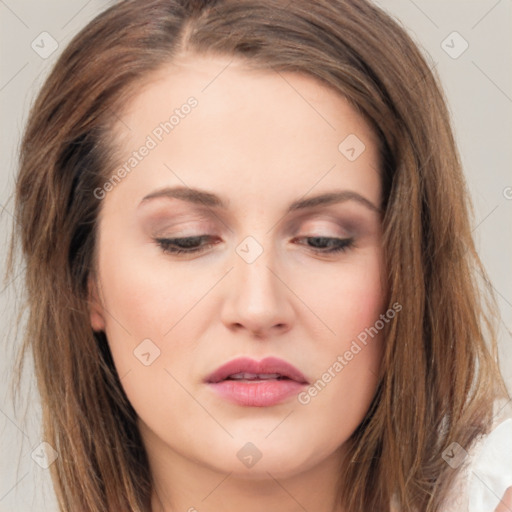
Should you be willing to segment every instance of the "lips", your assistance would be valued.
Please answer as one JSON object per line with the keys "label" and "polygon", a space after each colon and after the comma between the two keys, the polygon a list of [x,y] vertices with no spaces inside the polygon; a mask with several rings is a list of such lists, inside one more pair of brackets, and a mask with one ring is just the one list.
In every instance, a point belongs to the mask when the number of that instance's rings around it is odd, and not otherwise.
{"label": "lips", "polygon": [[248,358],[239,358],[229,362],[219,368],[205,379],[208,386],[221,398],[239,406],[252,407],[269,407],[277,405],[298,394],[308,383],[304,376],[297,368],[283,360],[272,357],[268,357],[259,362]]}
{"label": "lips", "polygon": [[249,358],[238,358],[227,363],[219,368],[206,378],[206,382],[215,384],[225,380],[247,381],[264,380],[281,380],[288,379],[303,384],[308,384],[307,380],[299,370],[289,363],[281,359],[273,357],[268,357],[258,362]]}

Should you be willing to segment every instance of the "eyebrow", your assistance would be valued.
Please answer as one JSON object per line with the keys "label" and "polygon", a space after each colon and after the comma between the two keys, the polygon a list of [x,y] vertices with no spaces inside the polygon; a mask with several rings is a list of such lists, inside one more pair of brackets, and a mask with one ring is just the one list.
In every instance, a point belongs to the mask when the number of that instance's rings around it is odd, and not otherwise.
{"label": "eyebrow", "polygon": [[[178,199],[192,203],[218,209],[227,209],[227,203],[218,196],[212,193],[203,190],[186,187],[178,186],[176,187],[166,187],[155,191],[147,195],[142,199],[141,204],[150,200],[158,198]],[[358,193],[348,190],[334,190],[336,191],[321,194],[304,199],[299,199],[291,203],[288,208],[287,213],[310,208],[329,205],[349,201],[354,201],[366,207],[374,212],[380,213],[380,208]]]}

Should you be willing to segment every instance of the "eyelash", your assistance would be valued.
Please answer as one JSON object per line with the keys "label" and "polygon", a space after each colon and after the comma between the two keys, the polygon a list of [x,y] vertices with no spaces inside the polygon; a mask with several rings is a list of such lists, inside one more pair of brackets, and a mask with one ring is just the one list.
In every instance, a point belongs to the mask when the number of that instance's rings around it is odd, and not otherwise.
{"label": "eyelash", "polygon": [[[215,244],[213,243],[204,244],[198,247],[186,248],[180,247],[178,243],[182,243],[188,244],[211,238],[213,238],[208,235],[195,236],[182,238],[157,238],[155,241],[165,254],[179,255],[188,254],[199,254]],[[333,237],[313,236],[309,237],[299,237],[295,240],[301,240],[301,239],[321,241],[320,244],[331,245],[331,249],[320,249],[308,246],[315,254],[334,254],[347,251],[355,246],[354,238],[341,239]]]}

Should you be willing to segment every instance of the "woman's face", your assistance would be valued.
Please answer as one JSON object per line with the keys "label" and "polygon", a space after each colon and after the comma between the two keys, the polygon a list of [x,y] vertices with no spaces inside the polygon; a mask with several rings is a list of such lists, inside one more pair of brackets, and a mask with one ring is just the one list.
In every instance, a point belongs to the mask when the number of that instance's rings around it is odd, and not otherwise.
{"label": "woman's face", "polygon": [[[383,348],[381,316],[386,309],[380,215],[381,191],[376,137],[361,116],[339,95],[312,78],[296,74],[252,70],[239,61],[221,58],[187,57],[165,68],[132,99],[117,124],[116,137],[122,155],[114,177],[94,194],[103,198],[97,245],[97,272],[91,291],[91,322],[94,329],[105,331],[124,390],[139,417],[140,430],[152,464],[189,463],[255,478],[271,474],[277,478],[289,476],[328,461],[337,465],[343,454],[342,446],[362,420],[375,393]],[[173,248],[191,252],[177,254]]]}

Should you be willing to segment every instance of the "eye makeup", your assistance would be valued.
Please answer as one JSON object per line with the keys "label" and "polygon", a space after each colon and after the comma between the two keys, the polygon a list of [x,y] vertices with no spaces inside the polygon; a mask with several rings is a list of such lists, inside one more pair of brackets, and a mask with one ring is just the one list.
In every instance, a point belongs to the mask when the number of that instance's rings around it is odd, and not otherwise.
{"label": "eye makeup", "polygon": [[[356,241],[363,237],[371,236],[380,224],[379,214],[356,204],[343,204],[308,208],[288,215],[279,222],[278,232],[285,238],[289,238],[290,242],[313,254],[331,256],[347,252],[357,247]],[[158,201],[155,206],[149,205],[148,212],[143,213],[142,222],[144,231],[165,255],[176,256],[198,255],[209,252],[213,247],[221,243],[223,238],[231,231],[210,209],[201,206],[184,204],[178,200],[170,202]]]}

